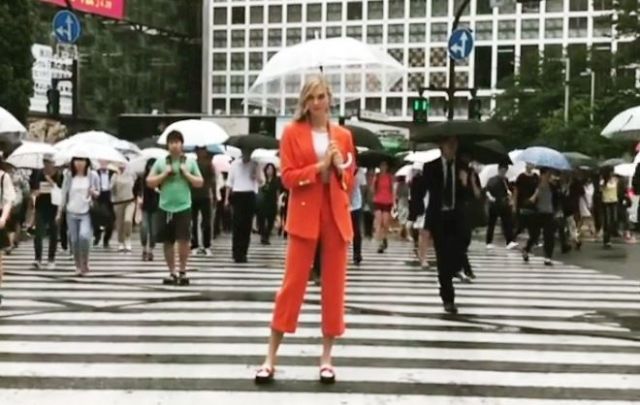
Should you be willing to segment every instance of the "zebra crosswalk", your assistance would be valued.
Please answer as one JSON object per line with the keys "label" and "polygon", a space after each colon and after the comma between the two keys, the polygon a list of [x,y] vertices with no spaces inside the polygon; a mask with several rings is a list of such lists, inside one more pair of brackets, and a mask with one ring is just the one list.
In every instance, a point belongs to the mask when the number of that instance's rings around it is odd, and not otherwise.
{"label": "zebra crosswalk", "polygon": [[346,307],[347,331],[334,350],[338,384],[326,387],[317,382],[320,350],[320,288],[310,282],[297,333],[286,338],[281,350],[275,384],[265,387],[253,385],[253,373],[264,358],[274,295],[282,280],[284,241],[274,239],[273,246],[252,245],[248,264],[232,263],[229,238],[215,240],[213,257],[195,256],[191,261],[191,286],[167,287],[160,283],[166,272],[162,261],[142,262],[139,255],[92,250],[90,276],[75,278],[70,258],[60,257],[56,270],[30,268],[33,250],[27,243],[5,258],[4,302],[0,310],[0,405],[93,403],[98,404],[281,404],[501,404],[638,403],[640,396],[640,335],[636,325],[640,306],[638,282],[558,262],[547,269],[539,258],[525,265],[517,253],[473,246],[469,256],[479,278],[472,284],[457,284],[457,302],[462,313],[455,316],[443,314],[435,272],[422,270],[413,262],[410,244],[394,241],[385,255],[376,254],[374,243],[365,243],[363,264],[349,269]]}

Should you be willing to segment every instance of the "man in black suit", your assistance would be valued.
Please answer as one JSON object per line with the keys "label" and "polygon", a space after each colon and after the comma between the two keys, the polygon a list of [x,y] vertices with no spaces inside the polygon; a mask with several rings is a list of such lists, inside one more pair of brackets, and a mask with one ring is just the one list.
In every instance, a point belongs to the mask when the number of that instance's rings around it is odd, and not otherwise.
{"label": "man in black suit", "polygon": [[440,294],[446,313],[456,314],[458,310],[455,304],[455,292],[453,284],[453,277],[461,271],[466,250],[464,239],[467,227],[463,211],[464,203],[473,196],[471,187],[469,183],[468,166],[457,159],[458,149],[458,137],[449,137],[441,140],[439,145],[442,153],[442,157],[424,165],[423,174],[424,190],[429,193],[429,202],[426,209],[425,228],[430,231],[433,238],[437,261],[438,276],[440,287]]}

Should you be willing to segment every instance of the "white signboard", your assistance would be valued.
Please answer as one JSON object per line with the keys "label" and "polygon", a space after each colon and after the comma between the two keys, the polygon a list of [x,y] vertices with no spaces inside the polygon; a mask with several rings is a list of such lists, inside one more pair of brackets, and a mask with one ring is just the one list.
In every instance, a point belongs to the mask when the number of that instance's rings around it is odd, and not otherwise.
{"label": "white signboard", "polygon": [[[32,45],[32,54],[34,58],[34,63],[32,69],[32,75],[34,83],[34,91],[30,101],[30,112],[47,113],[47,90],[51,88],[53,78],[72,78],[72,59],[56,56],[51,46],[39,44]],[[70,81],[63,81],[58,84],[58,89],[60,92],[60,115],[72,115],[72,86]]]}

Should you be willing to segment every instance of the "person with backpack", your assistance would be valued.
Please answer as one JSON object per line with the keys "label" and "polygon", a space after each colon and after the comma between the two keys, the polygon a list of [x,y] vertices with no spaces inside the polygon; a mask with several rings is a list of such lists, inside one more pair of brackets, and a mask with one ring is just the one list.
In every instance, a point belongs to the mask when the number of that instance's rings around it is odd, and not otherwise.
{"label": "person with backpack", "polygon": [[[9,239],[6,227],[14,200],[16,198],[12,180],[9,174],[0,169],[0,202],[1,206],[0,215],[0,289],[2,285],[3,275],[3,253],[5,248],[9,246]],[[2,302],[2,296],[0,293],[0,305]],[[0,155],[0,161],[3,159]]]}
{"label": "person with backpack", "polygon": [[[202,254],[208,256],[212,256],[211,245],[212,238],[213,212],[214,207],[221,199],[220,192],[217,186],[217,174],[212,161],[212,156],[204,146],[196,148],[197,164],[204,183],[202,187],[197,187],[191,186],[192,210],[192,223],[191,250],[193,254]],[[200,225],[201,237],[201,244],[199,238],[198,225]]]}
{"label": "person with backpack", "polygon": [[139,206],[142,213],[142,218],[140,228],[140,239],[143,250],[142,257],[142,261],[154,261],[153,251],[155,247],[157,237],[156,232],[157,219],[156,218],[159,207],[159,194],[157,189],[148,187],[145,180],[148,176],[157,159],[153,158],[147,161],[143,176],[138,178],[137,183],[135,188]]}

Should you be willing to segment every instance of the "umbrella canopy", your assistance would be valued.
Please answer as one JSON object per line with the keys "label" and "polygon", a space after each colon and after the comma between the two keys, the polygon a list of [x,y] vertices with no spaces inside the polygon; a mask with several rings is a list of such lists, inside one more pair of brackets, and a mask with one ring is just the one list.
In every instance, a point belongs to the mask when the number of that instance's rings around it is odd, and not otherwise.
{"label": "umbrella canopy", "polygon": [[138,174],[143,174],[148,160],[153,159],[165,159],[168,155],[168,151],[164,149],[158,148],[146,148],[141,151],[140,155],[131,160],[128,164],[129,170]]}
{"label": "umbrella canopy", "polygon": [[399,169],[395,174],[396,177],[403,177],[407,178],[411,176],[413,169],[413,164],[408,164]]}
{"label": "umbrella canopy", "polygon": [[231,156],[224,154],[226,155],[215,155],[213,158],[213,164],[216,171],[220,173],[224,172],[228,172],[230,169],[231,164],[232,160],[233,160]]}
{"label": "umbrella canopy", "polygon": [[94,163],[98,161],[105,161],[109,163],[119,164],[123,164],[127,163],[126,158],[118,151],[115,148],[105,145],[86,143],[78,143],[56,153],[55,158],[57,165],[63,165],[68,163],[73,157],[82,158],[86,158],[92,160]]}
{"label": "umbrella canopy", "polygon": [[628,163],[625,159],[619,158],[613,158],[604,161],[599,164],[599,167],[603,168],[606,167],[610,167],[612,168],[622,164]]}
{"label": "umbrella canopy", "polygon": [[280,168],[280,159],[278,156],[278,150],[270,149],[272,150],[262,149],[257,149],[252,152],[251,157],[252,160],[262,165],[273,164],[276,168]]}
{"label": "umbrella canopy", "polygon": [[384,150],[383,146],[378,136],[372,131],[368,129],[362,127],[351,125],[344,126],[351,132],[356,147],[361,147],[366,148],[369,150]]}
{"label": "umbrella canopy", "polygon": [[[499,166],[498,164],[491,164],[483,167],[479,174],[480,183],[482,187],[486,187],[490,179],[498,174]],[[514,164],[509,166],[507,172],[506,176],[509,182],[513,182],[517,179],[519,175],[525,172],[526,168],[526,162],[515,162]]]}
{"label": "umbrella canopy", "polygon": [[[206,145],[205,147],[207,151],[208,152],[213,155],[221,154],[225,153],[225,150],[223,145],[215,144],[209,144],[211,145]],[[197,147],[195,146],[189,146],[184,148],[185,151],[190,152],[195,152],[195,151]]]}
{"label": "umbrella canopy", "polygon": [[55,147],[59,150],[64,150],[76,145],[81,144],[101,145],[113,148],[123,153],[139,153],[140,149],[138,146],[125,140],[122,140],[111,134],[101,131],[90,131],[86,132],[78,133],[55,144]]}
{"label": "umbrella canopy", "polygon": [[474,144],[464,144],[460,146],[459,153],[463,155],[467,155],[474,161],[484,164],[499,164],[501,163],[512,164],[512,161],[505,147],[497,140],[488,140],[484,141],[481,141]]}
{"label": "umbrella canopy", "polygon": [[250,150],[252,151],[258,149],[279,149],[279,143],[276,138],[264,135],[256,134],[250,134],[248,135],[232,136],[226,141],[226,145],[233,146],[242,150]]}
{"label": "umbrella canopy", "polygon": [[619,176],[626,177],[633,177],[635,173],[636,167],[637,165],[633,163],[624,163],[614,167],[614,173]]}
{"label": "umbrella canopy", "polygon": [[57,149],[53,146],[47,143],[41,142],[32,142],[24,141],[22,145],[15,149],[7,159],[7,162],[17,168],[29,169],[36,170],[44,168],[43,160],[46,155],[52,157],[57,153]]}
{"label": "umbrella canopy", "polygon": [[432,149],[425,151],[420,151],[412,152],[405,156],[404,159],[405,162],[418,163],[424,164],[432,161],[437,159],[441,157],[441,153],[440,149]]}
{"label": "umbrella canopy", "polygon": [[159,136],[151,136],[153,137],[149,137],[141,139],[142,140],[135,141],[135,143],[139,148],[143,149],[155,147],[159,144],[158,143]]}
{"label": "umbrella canopy", "polygon": [[0,106],[0,134],[5,133],[14,133],[23,134],[27,133],[27,129],[10,113],[6,110]]}
{"label": "umbrella canopy", "polygon": [[453,120],[449,121],[445,121],[433,124],[423,128],[421,127],[413,130],[411,136],[411,141],[416,143],[425,142],[436,142],[441,139],[452,136],[457,136],[464,142],[473,142],[497,138],[504,136],[504,132],[495,124],[489,121],[469,120]]}
{"label": "umbrella canopy", "polygon": [[205,146],[219,144],[223,144],[229,137],[225,130],[215,122],[202,120],[189,119],[175,122],[168,126],[163,132],[157,141],[159,145],[166,145],[167,135],[173,131],[179,131],[184,137],[184,147]]}
{"label": "umbrella canopy", "polygon": [[[245,102],[254,105],[269,105],[279,111],[279,104],[270,104],[272,94],[289,93],[293,87],[296,92],[301,86],[305,76],[311,73],[316,74],[322,72],[332,84],[336,93],[333,98],[333,102],[339,102],[341,98],[337,92],[341,88],[340,82],[345,81],[345,90],[355,86],[361,89],[363,73],[368,87],[377,88],[383,91],[393,86],[406,73],[406,68],[389,54],[380,48],[369,45],[352,38],[335,38],[311,40],[303,43],[282,49],[269,60],[249,90]],[[347,101],[360,97],[355,95],[349,97],[343,94]]]}
{"label": "umbrella canopy", "polygon": [[626,110],[620,113],[613,118],[602,131],[601,135],[607,138],[615,140],[621,140],[636,141],[640,140],[640,105]]}
{"label": "umbrella canopy", "polygon": [[372,150],[368,150],[358,154],[357,158],[357,162],[358,166],[363,167],[372,168],[377,167],[383,162],[387,162],[390,166],[394,166],[398,162],[397,158],[393,155],[387,152],[383,151]]}
{"label": "umbrella canopy", "polygon": [[518,155],[517,160],[527,163],[529,163],[541,168],[546,168],[558,170],[571,170],[571,165],[565,156],[561,153],[551,148],[535,146],[527,148]]}
{"label": "umbrella canopy", "polygon": [[563,154],[567,159],[571,165],[574,169],[583,168],[589,168],[589,169],[597,167],[597,161],[589,156],[579,152],[564,152]]}

